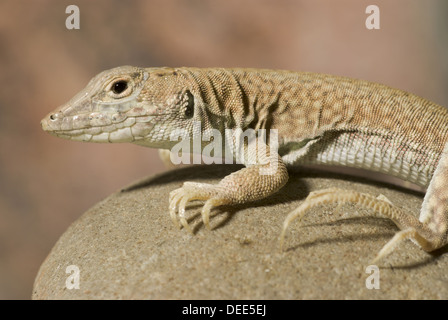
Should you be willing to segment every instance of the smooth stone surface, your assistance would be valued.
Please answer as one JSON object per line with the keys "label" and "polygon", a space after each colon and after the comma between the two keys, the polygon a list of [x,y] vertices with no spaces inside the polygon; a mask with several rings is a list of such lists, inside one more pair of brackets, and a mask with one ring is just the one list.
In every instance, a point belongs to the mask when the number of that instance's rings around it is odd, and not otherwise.
{"label": "smooth stone surface", "polygon": [[[305,169],[291,173],[290,181],[279,193],[261,201],[243,206],[215,209],[211,221],[212,231],[205,229],[199,214],[201,207],[199,202],[190,203],[188,211],[195,235],[176,229],[168,214],[168,193],[181,186],[184,181],[216,183],[239,166],[198,166],[178,169],[146,179],[108,197],[89,210],[62,235],[41,267],[35,281],[32,299],[448,299],[448,251],[445,247],[433,254],[427,254],[410,241],[403,242],[394,253],[379,263],[380,289],[366,289],[366,279],[371,275],[365,270],[377,253],[398,230],[390,220],[366,216],[369,212],[352,205],[319,207],[309,211],[301,228],[297,223],[293,223],[287,233],[285,252],[278,249],[278,238],[285,216],[300,204],[311,191],[331,187],[357,190],[375,195],[383,194],[395,204],[418,215],[422,200],[421,194],[384,184],[374,183],[358,178]],[[66,267],[74,264],[80,269],[80,289],[66,289]]]}

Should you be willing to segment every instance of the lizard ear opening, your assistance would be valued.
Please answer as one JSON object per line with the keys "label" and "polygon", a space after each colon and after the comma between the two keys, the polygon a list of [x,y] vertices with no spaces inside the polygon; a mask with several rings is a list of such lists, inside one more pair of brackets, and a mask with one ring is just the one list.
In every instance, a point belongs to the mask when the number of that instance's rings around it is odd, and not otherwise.
{"label": "lizard ear opening", "polygon": [[194,114],[194,97],[188,89],[185,94],[187,99],[187,101],[185,111],[184,113],[186,118],[192,118]]}

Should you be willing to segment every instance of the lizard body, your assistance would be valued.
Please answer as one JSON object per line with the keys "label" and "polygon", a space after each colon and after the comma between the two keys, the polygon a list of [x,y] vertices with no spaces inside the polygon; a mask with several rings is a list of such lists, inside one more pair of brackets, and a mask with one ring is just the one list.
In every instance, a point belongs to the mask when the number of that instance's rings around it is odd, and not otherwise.
{"label": "lizard body", "polygon": [[[246,167],[226,177],[217,185],[203,184],[188,182],[170,194],[170,214],[175,223],[179,220],[186,229],[191,230],[186,220],[185,209],[188,202],[194,200],[206,200],[202,211],[204,224],[208,226],[210,210],[220,205],[242,203],[264,198],[278,191],[288,180],[287,166],[303,164],[324,164],[357,167],[392,175],[427,188],[419,220],[386,201],[353,191],[330,189],[312,193],[301,206],[292,212],[285,221],[281,237],[283,243],[284,233],[291,221],[302,217],[309,208],[324,203],[354,202],[392,219],[402,230],[379,252],[378,259],[390,253],[400,240],[410,238],[428,252],[447,244],[448,211],[448,110],[429,101],[406,92],[375,83],[328,75],[277,70],[209,68],[141,68],[126,66],[104,71],[92,79],[85,89],[68,102],[42,120],[43,129],[60,137],[75,140],[97,142],[129,142],[153,148],[171,149],[177,142],[169,138],[175,130],[183,129],[190,138],[204,133],[209,129],[215,129],[224,136],[227,129],[266,129],[268,133],[275,128],[278,133],[278,150],[266,141],[264,154],[253,151],[250,141],[244,143],[242,161]],[[265,168],[274,162],[277,169],[271,174],[260,174],[260,168]],[[202,143],[200,153],[206,146]]]}

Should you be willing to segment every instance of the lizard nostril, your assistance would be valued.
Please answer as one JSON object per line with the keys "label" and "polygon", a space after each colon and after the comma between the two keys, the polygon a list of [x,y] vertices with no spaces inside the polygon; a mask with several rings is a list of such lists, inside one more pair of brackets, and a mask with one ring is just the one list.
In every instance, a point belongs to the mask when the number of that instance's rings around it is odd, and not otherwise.
{"label": "lizard nostril", "polygon": [[53,121],[56,120],[56,118],[55,114],[51,114],[49,118],[51,118],[49,119]]}

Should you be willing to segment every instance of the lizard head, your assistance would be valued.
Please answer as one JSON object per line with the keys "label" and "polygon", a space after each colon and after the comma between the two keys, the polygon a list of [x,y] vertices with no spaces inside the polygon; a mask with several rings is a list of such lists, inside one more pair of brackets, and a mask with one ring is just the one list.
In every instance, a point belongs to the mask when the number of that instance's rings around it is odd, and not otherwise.
{"label": "lizard head", "polygon": [[80,141],[103,142],[131,142],[149,147],[168,148],[174,144],[170,142],[170,134],[176,129],[183,129],[192,132],[193,128],[193,122],[199,110],[197,103],[200,95],[188,86],[188,82],[181,72],[171,68],[143,68],[124,66],[105,71],[95,76],[83,90],[76,95],[68,102],[46,116],[41,122],[43,130],[62,138]]}

